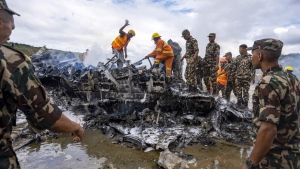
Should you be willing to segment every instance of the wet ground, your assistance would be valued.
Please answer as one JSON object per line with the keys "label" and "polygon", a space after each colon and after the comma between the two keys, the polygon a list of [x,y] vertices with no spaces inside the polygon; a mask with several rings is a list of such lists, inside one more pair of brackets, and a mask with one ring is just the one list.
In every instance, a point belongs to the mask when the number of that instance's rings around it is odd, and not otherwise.
{"label": "wet ground", "polygon": [[[146,153],[141,150],[123,147],[125,146],[118,144],[114,144],[112,140],[103,135],[98,131],[86,130],[84,142],[78,143],[72,143],[72,137],[67,135],[60,135],[58,139],[54,140],[49,139],[41,144],[33,143],[26,147],[17,151],[17,155],[21,164],[22,168],[51,169],[83,168],[90,169],[106,168],[129,169],[153,169],[158,168],[157,163],[159,156],[159,151],[151,151]],[[237,145],[217,140],[215,145],[205,145],[197,144],[181,149],[182,152],[188,154],[193,155],[198,161],[196,166],[190,166],[190,168],[229,168],[227,169],[241,168],[244,163],[247,152],[249,153],[249,145]]]}
{"label": "wet ground", "polygon": [[[156,151],[145,152],[142,150],[130,148],[120,144],[115,144],[117,136],[113,139],[110,139],[98,130],[87,129],[85,135],[85,141],[78,143],[74,143],[71,136],[67,135],[59,135],[58,139],[53,139],[50,137],[45,141],[40,144],[36,143],[35,142],[17,151],[17,155],[22,168],[29,169],[33,168],[40,169],[71,169],[75,168],[98,169],[114,168],[119,169],[154,169],[159,168],[157,162],[159,158],[160,152]],[[197,164],[194,166],[189,166],[189,168],[196,169],[202,168],[209,169],[229,168],[228,169],[242,168],[246,157],[250,152],[250,144],[246,145],[233,144],[224,141],[210,140],[216,144],[211,145],[211,142],[191,145],[176,151],[191,155],[197,160]],[[71,112],[65,111],[64,114],[65,114],[74,121],[83,124],[82,115],[75,115]],[[235,97],[230,101],[235,102]],[[251,86],[251,91],[253,91],[253,86]],[[251,105],[251,100],[249,106]]]}

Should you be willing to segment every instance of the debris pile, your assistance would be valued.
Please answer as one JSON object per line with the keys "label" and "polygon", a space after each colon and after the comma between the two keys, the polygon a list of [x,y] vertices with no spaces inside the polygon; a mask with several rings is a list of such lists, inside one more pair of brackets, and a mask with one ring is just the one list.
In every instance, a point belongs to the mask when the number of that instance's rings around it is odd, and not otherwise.
{"label": "debris pile", "polygon": [[50,50],[47,53],[33,56],[32,59],[36,69],[36,74],[48,91],[50,96],[59,104],[64,106],[68,109],[74,111],[81,111],[85,116],[85,128],[93,128],[101,130],[104,134],[120,143],[130,147],[136,147],[146,151],[157,150],[162,150],[161,156],[158,162],[159,165],[165,168],[174,168],[177,164],[183,166],[191,163],[195,164],[196,160],[183,154],[176,154],[177,150],[190,144],[199,143],[205,144],[209,143],[213,144],[212,139],[220,139],[237,143],[249,141],[251,127],[251,114],[250,110],[243,110],[221,98],[206,94],[200,91],[197,94],[188,92],[186,84],[180,82],[173,78],[171,84],[166,84],[164,73],[154,73],[145,66],[141,66],[142,60],[130,65],[129,60],[122,69],[116,69],[114,65],[116,58],[109,59],[107,63],[99,63],[97,67],[86,67],[70,54],[64,57],[58,57],[56,52]]}

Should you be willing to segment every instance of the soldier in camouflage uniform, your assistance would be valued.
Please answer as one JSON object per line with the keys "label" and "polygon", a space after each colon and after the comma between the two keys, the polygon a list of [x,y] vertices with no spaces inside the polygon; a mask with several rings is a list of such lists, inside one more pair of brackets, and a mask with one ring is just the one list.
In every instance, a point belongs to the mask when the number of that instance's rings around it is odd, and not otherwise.
{"label": "soldier in camouflage uniform", "polygon": [[186,52],[184,56],[180,60],[182,63],[183,59],[186,59],[187,63],[185,73],[185,78],[187,81],[188,86],[190,91],[195,92],[197,91],[197,82],[196,71],[196,67],[197,59],[199,51],[198,44],[197,40],[192,37],[187,29],[185,29],[182,33],[182,38],[183,36],[186,41]]}
{"label": "soldier in camouflage uniform", "polygon": [[252,58],[253,65],[255,69],[261,69],[263,76],[258,83],[254,91],[253,98],[253,133],[254,147],[252,152],[246,162],[245,168],[261,168],[300,169],[300,82],[295,78],[282,70],[278,63],[278,60],[281,54],[283,43],[279,40],[267,38],[255,41],[252,47],[247,49],[252,50],[253,57]]}
{"label": "soldier in camouflage uniform", "polygon": [[205,85],[208,90],[210,89],[210,82],[212,85],[213,91],[213,95],[216,95],[216,86],[217,72],[219,68],[219,63],[220,47],[215,41],[216,34],[214,33],[210,33],[208,36],[210,41],[207,45],[206,47],[206,51],[205,56],[203,62],[204,65],[203,70],[203,76]]}
{"label": "soldier in camouflage uniform", "polygon": [[230,101],[231,90],[232,91],[233,91],[235,95],[235,86],[234,88],[235,80],[235,72],[233,64],[232,54],[231,52],[227,52],[223,57],[225,57],[227,61],[227,64],[225,65],[224,72],[228,73],[227,74],[227,83],[225,91],[225,99],[229,101]]}
{"label": "soldier in camouflage uniform", "polygon": [[174,58],[172,68],[173,73],[176,78],[180,81],[182,81],[182,62],[180,62],[181,57],[181,53],[182,49],[177,42],[173,42],[170,38],[168,41],[168,44],[172,47],[174,54]]}
{"label": "soldier in camouflage uniform", "polygon": [[6,0],[0,0],[0,79],[0,85],[1,89],[0,94],[0,169],[16,168],[14,169],[20,168],[17,158],[12,146],[12,138],[11,140],[12,126],[16,126],[16,113],[17,109],[23,111],[28,121],[34,128],[41,129],[48,129],[54,132],[72,133],[76,135],[73,141],[80,141],[83,139],[84,131],[80,125],[72,121],[62,114],[62,111],[47,96],[44,88],[34,75],[34,71],[30,58],[26,56],[22,53],[10,47],[2,45],[6,42],[14,28],[14,22],[13,15],[20,15],[9,9],[5,1]]}
{"label": "soldier in camouflage uniform", "polygon": [[235,68],[234,69],[236,73],[235,80],[235,85],[237,97],[237,102],[239,107],[243,107],[247,108],[248,106],[249,96],[250,82],[254,83],[255,75],[255,70],[252,65],[251,55],[246,52],[247,45],[243,44],[239,46],[239,49],[240,55],[235,58],[234,64]]}

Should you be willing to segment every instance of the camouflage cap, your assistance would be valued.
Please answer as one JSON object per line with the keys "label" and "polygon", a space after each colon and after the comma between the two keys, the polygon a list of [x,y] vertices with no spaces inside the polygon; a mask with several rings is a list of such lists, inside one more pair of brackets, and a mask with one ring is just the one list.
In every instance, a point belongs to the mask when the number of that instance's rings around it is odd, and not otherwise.
{"label": "camouflage cap", "polygon": [[185,35],[185,34],[190,33],[188,29],[184,29],[186,30],[183,30],[182,35],[183,38]]}
{"label": "camouflage cap", "polygon": [[217,33],[211,33],[207,36],[209,37],[214,36],[215,38],[216,34]]}
{"label": "camouflage cap", "polygon": [[12,14],[14,14],[19,16],[21,15],[17,13],[10,9],[9,8],[5,0],[0,0],[0,10],[5,10],[11,13]]}
{"label": "camouflage cap", "polygon": [[283,42],[279,40],[270,38],[268,38],[266,39],[256,40],[253,45],[252,47],[247,48],[247,50],[253,50],[257,49],[269,51],[274,52],[281,53],[283,45]]}

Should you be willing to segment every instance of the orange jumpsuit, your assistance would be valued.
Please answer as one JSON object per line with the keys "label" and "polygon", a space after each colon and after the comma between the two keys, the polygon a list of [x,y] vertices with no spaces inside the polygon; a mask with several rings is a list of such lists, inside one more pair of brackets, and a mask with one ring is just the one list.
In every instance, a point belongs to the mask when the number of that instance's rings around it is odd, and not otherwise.
{"label": "orange jumpsuit", "polygon": [[159,64],[163,61],[165,61],[166,73],[167,76],[171,76],[172,72],[172,65],[174,57],[174,54],[172,49],[170,45],[164,41],[160,39],[159,38],[156,42],[156,47],[153,51],[153,52],[147,55],[150,57],[156,57],[154,61],[156,63],[154,64]]}

